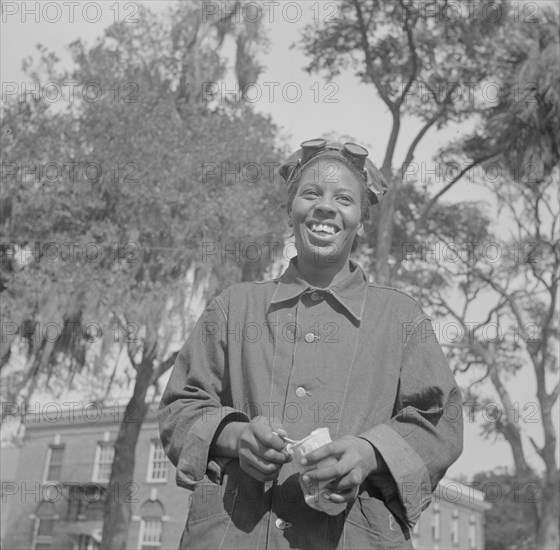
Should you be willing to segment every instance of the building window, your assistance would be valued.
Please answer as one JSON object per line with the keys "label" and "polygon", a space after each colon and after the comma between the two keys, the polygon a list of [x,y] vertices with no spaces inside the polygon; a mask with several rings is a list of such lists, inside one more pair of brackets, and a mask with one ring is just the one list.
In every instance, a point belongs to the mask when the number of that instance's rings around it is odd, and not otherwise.
{"label": "building window", "polygon": [[441,526],[441,522],[439,504],[435,502],[433,512],[432,535],[433,540],[439,540],[440,538]]}
{"label": "building window", "polygon": [[60,481],[61,479],[62,468],[65,445],[50,445],[47,454],[47,458],[44,479],[45,482],[50,481]]}
{"label": "building window", "polygon": [[160,548],[161,546],[162,522],[160,518],[142,518],[140,527],[139,548],[141,550],[149,550],[155,548]]}
{"label": "building window", "polygon": [[474,550],[477,548],[477,531],[476,518],[474,514],[470,515],[469,529],[469,533],[468,537],[469,541],[469,549]]}
{"label": "building window", "polygon": [[459,514],[457,509],[454,509],[452,513],[451,534],[451,541],[453,545],[459,545]]}
{"label": "building window", "polygon": [[114,455],[114,449],[113,445],[104,442],[97,445],[93,474],[93,482],[102,483],[109,483]]}
{"label": "building window", "polygon": [[161,440],[152,440],[151,442],[149,460],[147,481],[154,482],[167,482],[168,460],[164,452]]}
{"label": "building window", "polygon": [[33,531],[33,537],[31,546],[31,550],[49,550],[52,548],[54,527],[57,517],[55,514],[54,505],[50,502],[42,502],[38,507],[35,515],[35,519]]}
{"label": "building window", "polygon": [[[137,548],[140,550],[148,550],[156,548],[161,548],[162,526],[162,522],[166,520],[165,511],[162,503],[154,498],[147,501],[141,506],[139,516],[141,519],[138,543]],[[152,488],[152,492],[157,492],[156,488]]]}
{"label": "building window", "polygon": [[79,538],[78,543],[77,550],[99,550],[100,546],[100,543],[94,539],[95,538],[89,535],[83,534]]}

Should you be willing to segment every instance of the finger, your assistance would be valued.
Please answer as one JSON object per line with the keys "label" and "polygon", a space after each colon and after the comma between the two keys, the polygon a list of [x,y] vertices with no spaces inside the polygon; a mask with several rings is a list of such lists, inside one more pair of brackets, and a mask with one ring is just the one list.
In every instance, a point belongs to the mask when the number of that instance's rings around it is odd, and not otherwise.
{"label": "finger", "polygon": [[254,433],[255,437],[262,445],[280,452],[284,449],[285,443],[278,434],[273,433],[273,430],[269,427],[262,424],[255,427]]}
{"label": "finger", "polygon": [[279,452],[273,449],[265,447],[260,447],[253,451],[253,454],[265,461],[274,463],[282,465],[290,460],[291,456],[284,452]]}
{"label": "finger", "polygon": [[301,463],[303,465],[309,465],[311,466],[328,457],[334,456],[333,449],[333,445],[329,443],[323,446],[308,453],[302,458]]}
{"label": "finger", "polygon": [[357,488],[349,489],[343,491],[337,490],[337,491],[329,494],[324,497],[334,503],[353,502],[357,497]]}
{"label": "finger", "polygon": [[359,470],[353,469],[347,474],[343,476],[338,480],[335,491],[337,493],[346,491],[351,490],[358,490],[363,481],[363,477]]}
{"label": "finger", "polygon": [[338,462],[337,464],[320,468],[313,469],[305,472],[303,475],[303,480],[306,484],[310,483],[314,483],[323,482],[331,480],[338,480],[346,473],[341,471]]}
{"label": "finger", "polygon": [[269,421],[269,424],[272,431],[276,432],[280,437],[288,437],[288,433],[285,429],[280,421],[274,418]]}
{"label": "finger", "polygon": [[267,475],[277,473],[281,469],[282,465],[264,460],[250,452],[246,452],[240,457],[244,462],[260,472]]}

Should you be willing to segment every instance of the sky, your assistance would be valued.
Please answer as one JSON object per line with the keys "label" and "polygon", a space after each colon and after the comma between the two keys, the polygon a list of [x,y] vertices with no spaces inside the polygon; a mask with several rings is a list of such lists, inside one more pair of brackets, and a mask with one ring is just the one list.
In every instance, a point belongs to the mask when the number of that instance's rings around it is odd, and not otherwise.
{"label": "sky", "polygon": [[[283,12],[278,6],[272,23],[263,15],[271,47],[259,56],[265,68],[259,79],[261,99],[254,104],[256,109],[271,116],[280,129],[279,142],[294,151],[302,141],[332,132],[351,137],[370,150],[370,157],[378,166],[382,161],[390,129],[391,120],[387,109],[370,86],[362,84],[349,72],[345,72],[333,82],[327,82],[321,75],[305,73],[306,60],[302,52],[291,45],[299,41],[304,25],[336,14],[336,3],[326,0],[321,3],[311,1],[287,2],[293,6]],[[36,44],[42,44],[57,53],[64,65],[71,61],[65,46],[79,38],[91,45],[116,18],[127,20],[132,24],[137,16],[137,2],[106,0],[88,2],[86,11],[83,2],[76,7],[71,21],[71,2],[61,0],[56,2],[16,1],[0,0],[2,11],[0,74],[2,81],[3,102],[5,92],[21,89],[27,80],[21,68],[22,59],[36,54]],[[462,456],[449,470],[448,476],[470,476],[477,472],[504,465],[511,468],[512,462],[509,446],[502,442],[491,442],[480,439],[480,425],[467,419],[465,426],[465,449]],[[433,168],[432,157],[440,146],[470,129],[468,124],[429,132],[418,147],[415,160],[419,167]],[[489,192],[482,187],[466,181],[457,185],[447,196],[448,201],[485,200],[491,209],[495,207]],[[526,369],[508,384],[514,401],[524,407],[535,394],[534,379]],[[396,163],[402,162],[408,144],[420,127],[418,121],[405,117],[395,159]],[[142,2],[157,13],[165,12],[170,2],[166,0]],[[507,231],[508,220],[496,218],[497,230]],[[522,427],[538,438],[539,428],[529,423]],[[229,54],[229,72],[231,76],[233,59]],[[433,190],[446,183],[443,177]],[[535,465],[534,454],[526,445]],[[274,100],[269,94],[272,87]],[[219,9],[221,2],[214,2]],[[228,53],[227,42],[224,53]]]}

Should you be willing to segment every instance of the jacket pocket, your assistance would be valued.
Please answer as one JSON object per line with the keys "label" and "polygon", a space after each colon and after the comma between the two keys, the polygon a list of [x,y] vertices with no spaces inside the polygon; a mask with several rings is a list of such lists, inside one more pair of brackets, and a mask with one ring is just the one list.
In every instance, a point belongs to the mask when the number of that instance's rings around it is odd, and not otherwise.
{"label": "jacket pocket", "polygon": [[180,544],[180,550],[194,549],[201,550],[217,550],[221,548],[226,540],[226,536],[230,526],[239,495],[237,486],[227,482],[227,472],[223,478],[224,483],[220,485],[206,478],[198,484],[191,496],[191,503],[186,525]]}
{"label": "jacket pocket", "polygon": [[402,526],[391,512],[385,506],[382,500],[374,497],[366,496],[367,494],[359,496],[347,513],[344,529],[344,541],[343,546],[344,550],[373,549],[413,549],[408,529]]}

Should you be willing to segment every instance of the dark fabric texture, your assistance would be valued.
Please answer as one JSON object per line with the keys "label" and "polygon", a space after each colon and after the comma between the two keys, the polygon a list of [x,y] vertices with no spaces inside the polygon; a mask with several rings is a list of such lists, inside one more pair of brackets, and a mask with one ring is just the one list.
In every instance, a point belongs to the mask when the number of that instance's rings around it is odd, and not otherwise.
{"label": "dark fabric texture", "polygon": [[[179,355],[162,398],[159,414],[161,440],[169,457],[177,467],[177,484],[194,491],[181,548],[252,548],[297,549],[412,548],[409,531],[431,499],[434,488],[463,449],[462,397],[431,326],[431,321],[414,299],[395,289],[369,284],[363,270],[352,262],[350,275],[329,289],[313,289],[300,276],[293,260],[282,277],[273,281],[237,284],[227,289],[207,306]],[[258,415],[277,417],[294,440],[303,438],[316,428],[328,427],[334,440],[350,433],[368,440],[383,458],[381,470],[371,474],[360,489],[359,498],[336,517],[309,508],[303,500],[294,464],[287,463],[274,483],[259,483],[240,469],[238,460],[209,457],[210,444],[221,422],[232,420],[248,421]]]}

